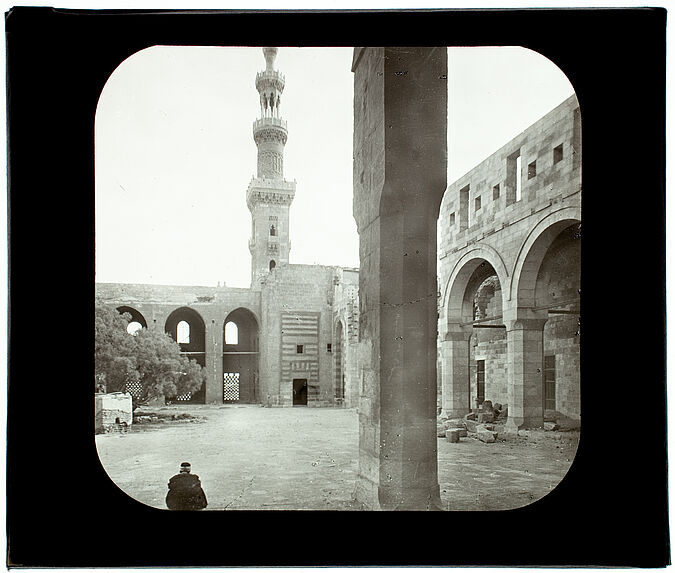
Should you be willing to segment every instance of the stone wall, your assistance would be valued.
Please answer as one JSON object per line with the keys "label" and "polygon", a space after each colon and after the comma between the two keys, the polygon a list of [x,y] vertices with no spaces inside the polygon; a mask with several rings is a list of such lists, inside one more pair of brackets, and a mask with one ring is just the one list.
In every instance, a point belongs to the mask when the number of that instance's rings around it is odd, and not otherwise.
{"label": "stone wall", "polygon": [[221,287],[96,283],[96,295],[103,303],[113,307],[128,306],[140,312],[150,329],[165,331],[167,320],[174,311],[184,307],[192,309],[204,323],[204,356],[199,358],[206,365],[207,375],[205,386],[205,403],[223,403],[223,335],[226,318],[233,311],[239,308],[245,308],[253,314],[256,320],[260,325],[261,295],[259,290],[239,288]]}
{"label": "stone wall", "polygon": [[[333,279],[335,268],[315,265],[288,265],[277,268],[268,275],[262,285],[261,344],[260,376],[262,403],[271,406],[293,406],[292,377],[284,376],[284,369],[292,368],[290,362],[295,362],[289,347],[285,356],[283,349],[285,345],[303,343],[296,335],[285,338],[282,327],[283,316],[311,314],[317,318],[304,342],[317,351],[308,367],[315,373],[308,377],[313,380],[311,395],[312,405],[332,405],[334,396],[333,356],[326,345],[333,342]],[[306,358],[299,361],[307,364]],[[295,376],[302,379],[306,376]]]}
{"label": "stone wall", "polygon": [[[580,283],[581,157],[581,118],[576,97],[572,96],[447,188],[442,202],[439,218],[440,246],[439,280],[440,284],[439,332],[442,355],[458,352],[463,340],[461,332],[473,328],[469,354],[470,399],[460,398],[462,409],[472,407],[476,394],[476,360],[485,360],[486,380],[485,399],[508,404],[509,379],[514,385],[511,390],[529,395],[529,413],[533,412],[538,402],[533,384],[543,388],[543,363],[543,355],[556,355],[556,410],[567,417],[578,418],[580,413],[579,390],[580,383],[578,322]],[[497,288],[486,296],[477,292],[485,274],[494,271]],[[509,341],[532,340],[526,348],[509,350]],[[535,349],[535,330],[543,328],[543,348]],[[509,329],[528,330],[529,334],[508,336]],[[517,371],[509,372],[510,359],[520,361]],[[454,381],[456,393],[467,382]],[[521,171],[516,173],[516,157],[520,157]],[[454,391],[447,383],[443,383],[443,391]],[[502,326],[498,328],[478,328],[482,325]],[[520,378],[529,375],[527,384]],[[443,372],[445,378],[453,373]]]}
{"label": "stone wall", "polygon": [[130,394],[126,393],[97,393],[95,396],[95,431],[98,433],[114,431],[124,425],[131,426],[133,419],[133,413],[132,398]]}
{"label": "stone wall", "polygon": [[359,382],[360,376],[360,367],[358,361],[359,320],[359,299],[358,292],[359,274],[358,269],[337,268],[334,283],[333,308],[334,334],[337,330],[336,326],[339,320],[342,325],[343,338],[342,345],[342,357],[344,364],[345,385],[344,394],[344,405],[349,408],[359,406],[360,386]]}

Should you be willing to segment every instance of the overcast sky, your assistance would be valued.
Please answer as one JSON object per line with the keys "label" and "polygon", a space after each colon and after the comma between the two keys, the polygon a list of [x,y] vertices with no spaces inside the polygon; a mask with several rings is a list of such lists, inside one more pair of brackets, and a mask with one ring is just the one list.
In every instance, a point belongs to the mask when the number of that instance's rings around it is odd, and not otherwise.
{"label": "overcast sky", "polygon": [[[101,94],[96,117],[96,281],[105,282],[200,285],[250,286],[250,255],[248,249],[251,221],[244,194],[256,170],[257,149],[252,136],[252,123],[259,115],[259,98],[254,84],[256,72],[266,67],[261,48],[153,47],[134,54],[114,71]],[[289,131],[284,160],[284,178],[297,181],[296,195],[290,211],[291,263],[358,266],[358,237],[352,213],[353,84],[351,48],[280,48],[275,65],[287,77],[281,110]],[[559,69],[542,55],[520,48],[453,48],[449,50],[449,183],[461,176],[572,94],[573,88]]]}

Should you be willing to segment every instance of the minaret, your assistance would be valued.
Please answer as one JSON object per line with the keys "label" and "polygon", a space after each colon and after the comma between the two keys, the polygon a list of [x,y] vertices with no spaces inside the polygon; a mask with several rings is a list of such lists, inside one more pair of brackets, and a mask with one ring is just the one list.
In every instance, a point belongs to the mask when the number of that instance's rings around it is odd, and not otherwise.
{"label": "minaret", "polygon": [[252,287],[257,285],[274,269],[288,264],[290,247],[289,232],[289,209],[295,193],[296,183],[285,181],[283,175],[283,155],[287,137],[287,123],[281,118],[280,104],[285,82],[283,74],[273,68],[278,49],[274,47],[267,47],[262,49],[266,62],[266,69],[256,75],[256,88],[260,96],[260,118],[253,123],[253,137],[258,148],[257,175],[249,184],[246,197],[248,207],[252,215],[252,235],[249,241],[249,247],[252,257]]}

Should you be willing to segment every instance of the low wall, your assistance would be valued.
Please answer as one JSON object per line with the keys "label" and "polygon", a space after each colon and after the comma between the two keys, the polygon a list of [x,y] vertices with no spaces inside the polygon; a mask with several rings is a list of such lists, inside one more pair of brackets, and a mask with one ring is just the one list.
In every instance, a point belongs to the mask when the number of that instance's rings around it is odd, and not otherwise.
{"label": "low wall", "polygon": [[117,392],[115,393],[99,393],[95,394],[95,429],[96,433],[110,432],[125,424],[129,427],[132,423],[133,415],[132,394]]}

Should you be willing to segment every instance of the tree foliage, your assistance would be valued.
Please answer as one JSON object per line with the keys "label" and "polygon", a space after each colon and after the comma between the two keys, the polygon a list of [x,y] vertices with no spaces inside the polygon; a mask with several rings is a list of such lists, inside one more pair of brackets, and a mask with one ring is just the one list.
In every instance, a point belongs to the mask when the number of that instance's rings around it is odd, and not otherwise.
{"label": "tree foliage", "polygon": [[127,332],[127,327],[132,317],[127,313],[121,314],[114,309],[106,306],[97,301],[95,308],[95,372],[96,384],[103,384],[107,392],[125,392],[128,386],[136,388],[132,395],[134,407],[157,398],[175,396],[199,390],[207,377],[200,364],[180,354],[180,347],[168,334],[145,328],[132,335]]}

